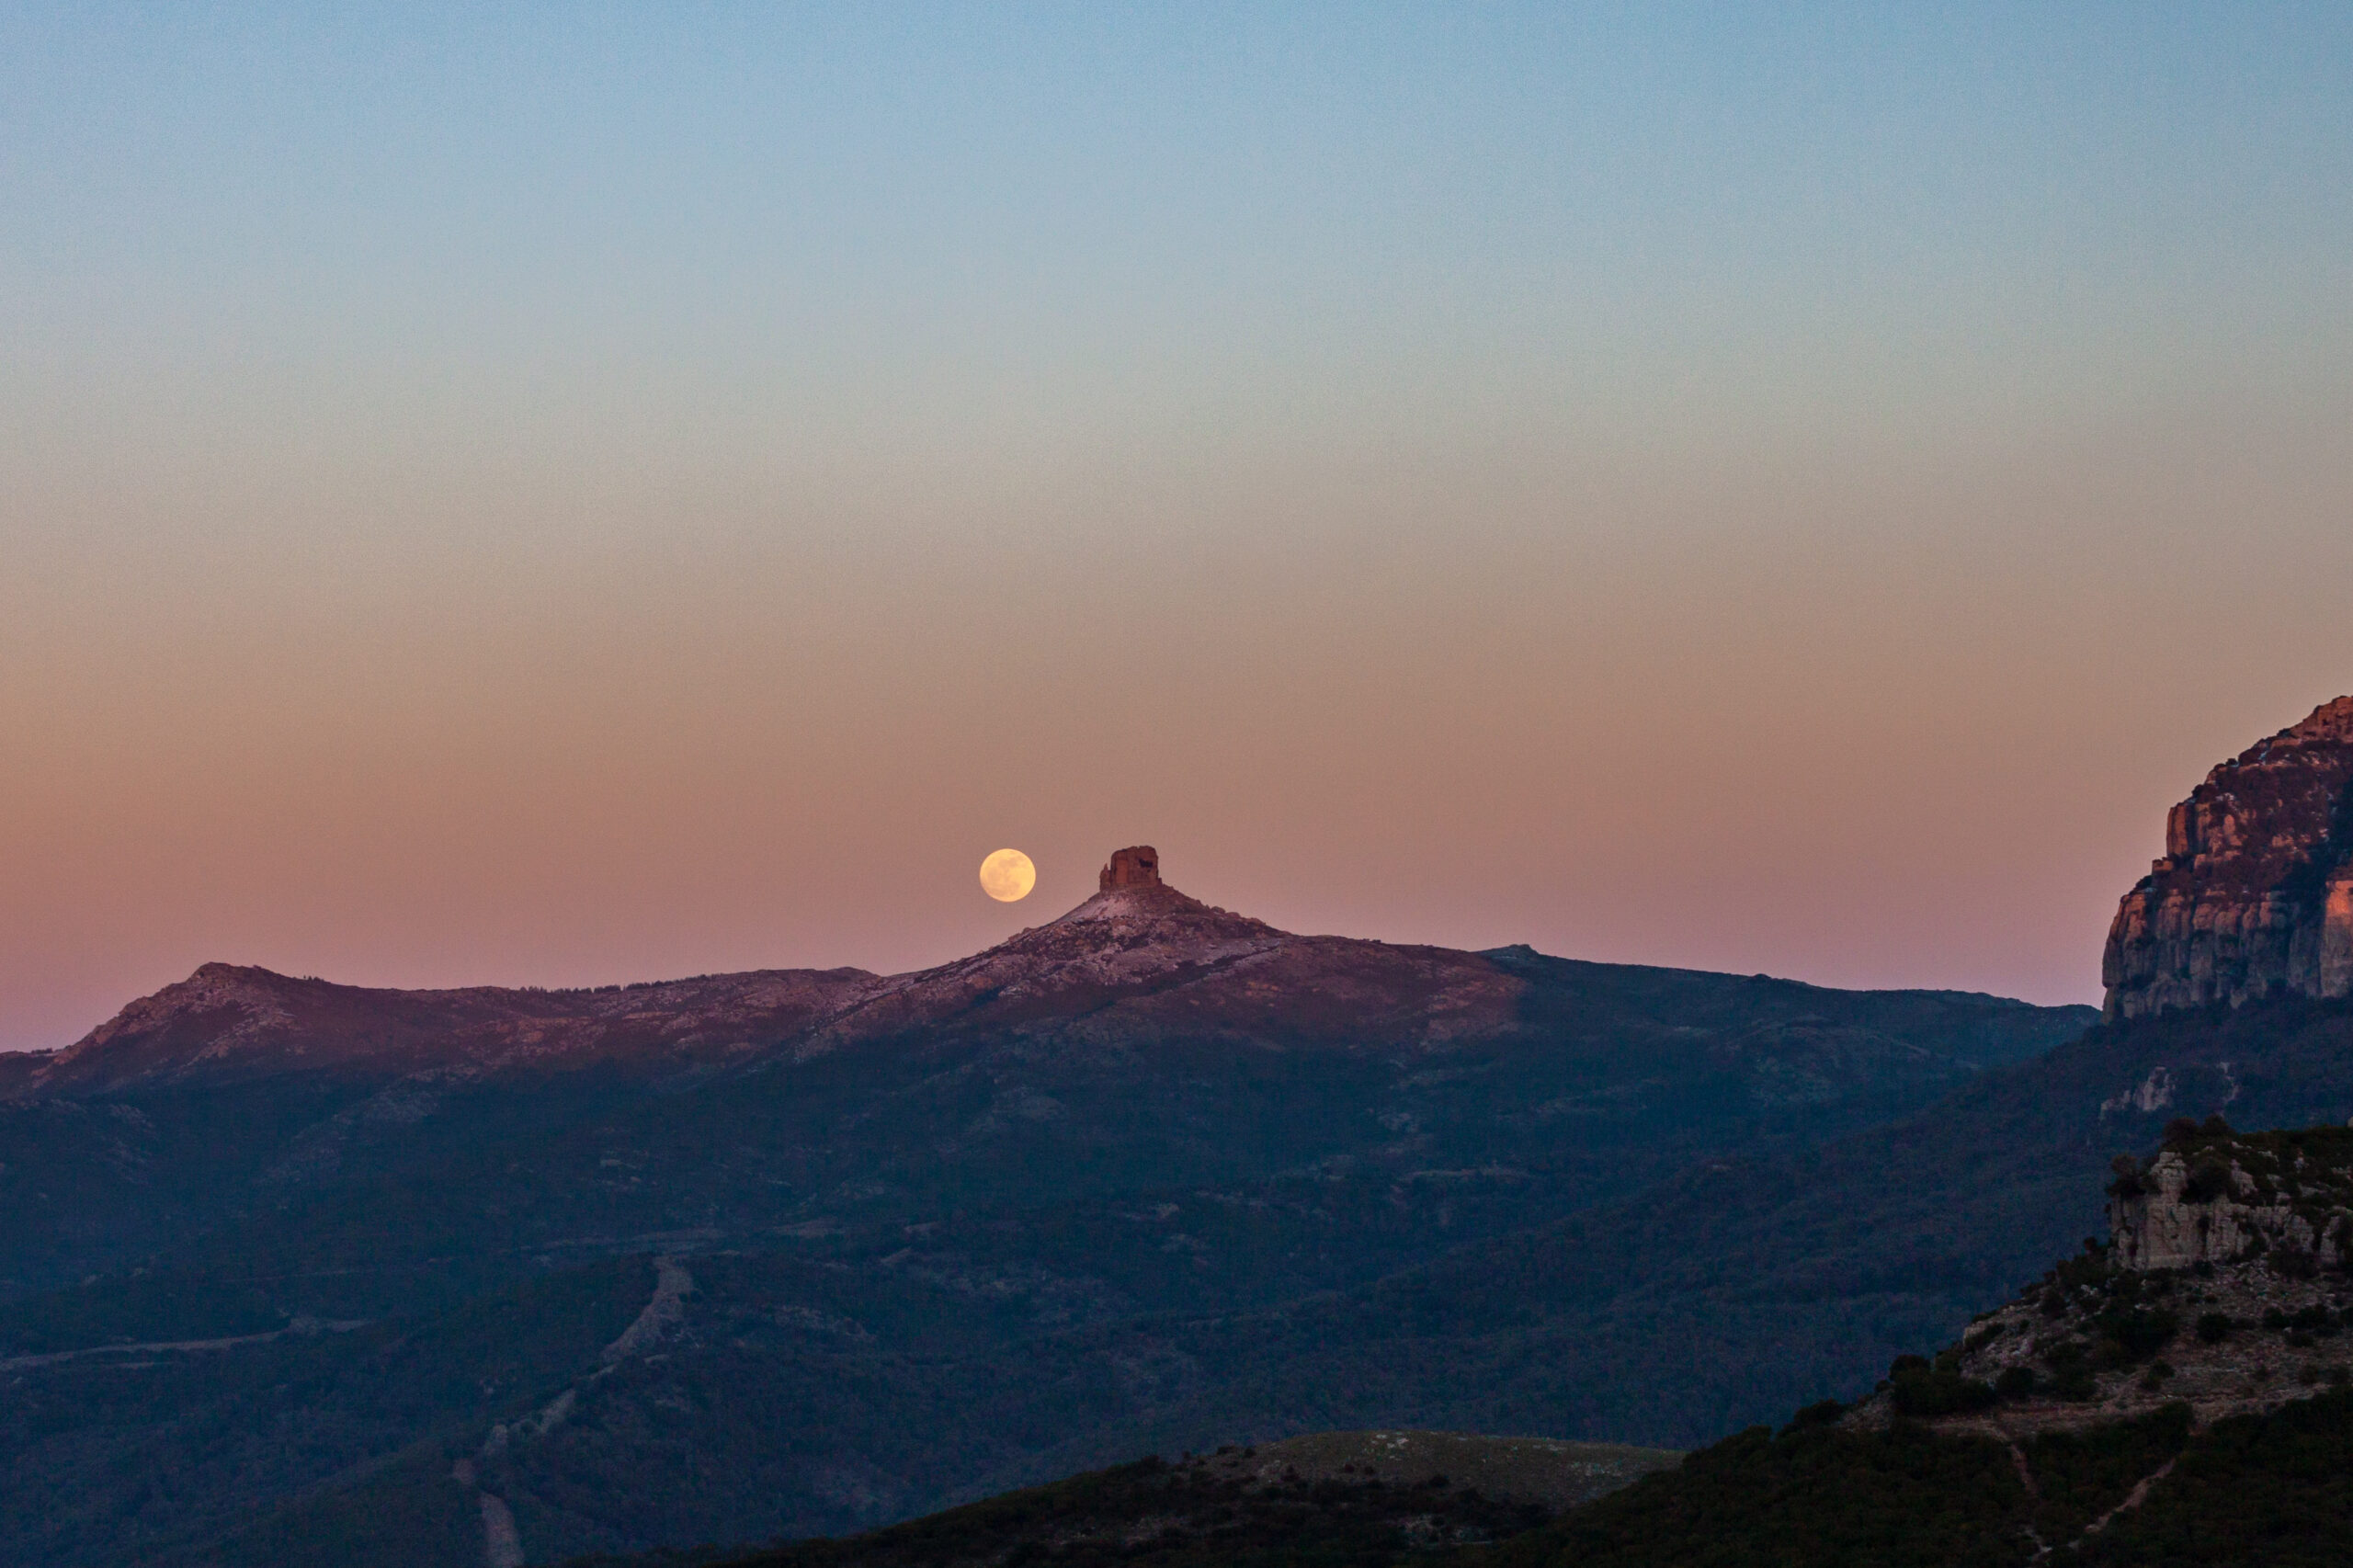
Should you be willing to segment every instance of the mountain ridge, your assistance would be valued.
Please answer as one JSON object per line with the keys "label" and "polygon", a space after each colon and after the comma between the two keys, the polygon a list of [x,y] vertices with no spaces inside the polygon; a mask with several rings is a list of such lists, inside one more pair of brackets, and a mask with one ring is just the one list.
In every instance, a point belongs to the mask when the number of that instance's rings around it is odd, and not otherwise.
{"label": "mountain ridge", "polygon": [[[11,1062],[0,1098],[111,1093],[147,1084],[307,1071],[492,1073],[631,1062],[674,1072],[741,1070],[782,1064],[919,1030],[967,1033],[1086,1018],[1086,1028],[1136,1040],[1207,1031],[1298,1048],[1442,1050],[1453,1042],[1525,1033],[1535,964],[1574,964],[1519,945],[1481,951],[1290,932],[1190,897],[1157,879],[1156,856],[1151,880],[1107,887],[1061,915],[959,960],[892,976],[854,968],[762,970],[586,988],[492,986],[416,989],[362,987],[218,961],[127,1006],[70,1046]],[[1930,991],[1846,992],[1813,986],[1824,995],[1903,995],[2024,1007],[1987,994]],[[1606,964],[1599,971],[1739,981],[1700,971]]]}

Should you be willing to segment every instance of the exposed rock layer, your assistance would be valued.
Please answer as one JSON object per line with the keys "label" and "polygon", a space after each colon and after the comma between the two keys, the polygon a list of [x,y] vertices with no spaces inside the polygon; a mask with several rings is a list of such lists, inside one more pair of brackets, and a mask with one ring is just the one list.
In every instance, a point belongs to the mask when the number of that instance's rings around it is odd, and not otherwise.
{"label": "exposed rock layer", "polygon": [[2334,998],[2353,994],[2353,696],[2325,704],[2306,719],[2216,767],[2167,817],[2166,854],[2122,900],[2108,939],[2102,970],[2109,1019],[2141,1017],[2169,1009],[2288,994]]}
{"label": "exposed rock layer", "polygon": [[2117,1261],[2124,1267],[2145,1271],[2233,1264],[2255,1256],[2308,1259],[2314,1269],[2341,1267],[2353,1245],[2353,1129],[2315,1129],[2294,1134],[2206,1135],[2176,1141],[2142,1167],[2120,1159],[2120,1177],[2110,1192],[2109,1217]]}
{"label": "exposed rock layer", "polygon": [[1126,888],[1161,885],[1156,849],[1147,845],[1117,849],[1099,874],[1098,890],[1106,892]]}

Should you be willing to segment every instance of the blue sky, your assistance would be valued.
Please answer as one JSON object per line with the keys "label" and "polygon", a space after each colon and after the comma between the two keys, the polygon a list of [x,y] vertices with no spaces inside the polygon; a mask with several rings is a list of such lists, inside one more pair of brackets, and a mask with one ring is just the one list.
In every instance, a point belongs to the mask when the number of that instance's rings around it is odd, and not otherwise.
{"label": "blue sky", "polygon": [[[1901,383],[1884,419],[2002,393],[2087,396],[2085,371],[2245,370],[2246,358],[2308,340],[2313,309],[2341,297],[2353,213],[2348,22],[2336,7],[712,7],[397,10],[13,8],[6,24],[8,324],[40,370],[240,381],[254,399],[306,398],[313,379],[363,364],[395,386],[553,375],[642,379],[648,396],[732,398],[745,381],[817,381],[833,405],[932,398],[942,421],[983,440],[1005,420],[1210,419],[1233,403],[1255,420],[1490,416],[1482,395],[1541,398],[1554,410],[1852,419],[1861,381]],[[1352,375],[1453,381],[1418,398],[1348,388]]]}

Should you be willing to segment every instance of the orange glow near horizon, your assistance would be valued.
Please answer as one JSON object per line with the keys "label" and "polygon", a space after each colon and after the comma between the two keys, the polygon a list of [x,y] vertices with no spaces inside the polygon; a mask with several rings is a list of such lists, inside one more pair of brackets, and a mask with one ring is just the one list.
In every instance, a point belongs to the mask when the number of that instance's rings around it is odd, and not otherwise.
{"label": "orange glow near horizon", "polygon": [[[2211,763],[2352,684],[2335,615],[2348,564],[2346,460],[2323,430],[2276,424],[2218,443],[2154,425],[1946,468],[1825,455],[1811,471],[1453,473],[1266,472],[1128,485],[1108,475],[1057,514],[1017,488],[879,519],[812,508],[790,527],[753,506],[559,548],[540,519],[480,505],[472,524],[507,545],[402,562],[369,544],[365,517],[331,538],[269,520],[123,549],[75,593],[7,592],[2,1036],[10,1047],[63,1045],[136,995],[217,959],[377,984],[587,983],[756,966],[915,967],[961,955],[1081,900],[1110,847],[1154,842],[1176,887],[1288,927],[1475,948],[1521,940],[1566,956],[1779,973],[1836,984],[1943,986],[2092,1001],[2107,915],[2157,847],[2163,812]],[[1007,840],[1030,847],[1039,890],[1019,910],[973,898],[971,866]],[[2250,513],[2269,522],[2216,559],[2210,518]]]}

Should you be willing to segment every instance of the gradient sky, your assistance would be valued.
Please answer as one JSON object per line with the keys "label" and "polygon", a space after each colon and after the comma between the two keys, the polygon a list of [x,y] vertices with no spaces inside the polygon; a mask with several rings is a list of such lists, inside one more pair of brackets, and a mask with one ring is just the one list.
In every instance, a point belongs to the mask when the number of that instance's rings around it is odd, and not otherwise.
{"label": "gradient sky", "polygon": [[[2353,686],[2353,10],[2334,6],[1073,6],[8,7],[0,12],[0,1047],[63,1045],[136,995],[216,958],[371,983],[588,983],[760,965],[916,966],[963,953],[1077,902],[1110,847],[1152,841],[1178,887],[1294,928],[1800,976],[2090,1000],[2113,901],[2161,847],[2162,812],[2216,760]],[[1038,893],[994,905],[973,871],[1001,844],[1037,858]]]}

